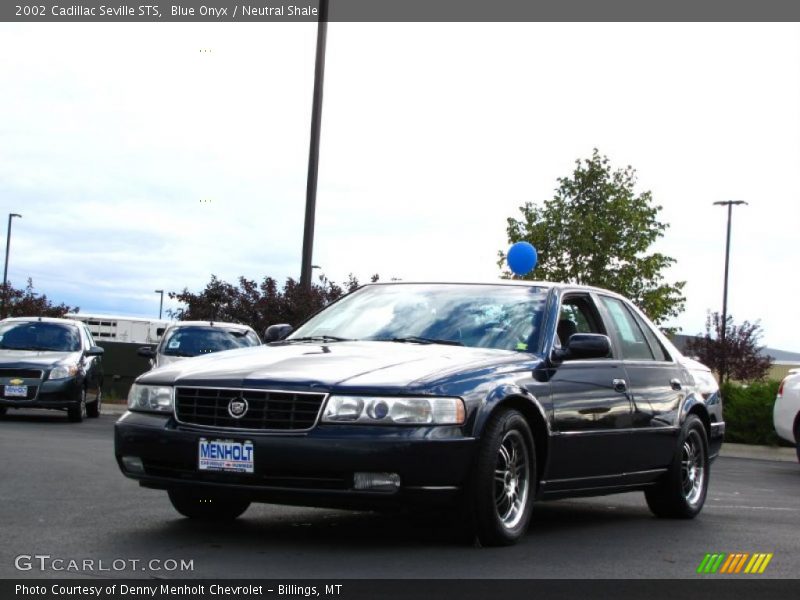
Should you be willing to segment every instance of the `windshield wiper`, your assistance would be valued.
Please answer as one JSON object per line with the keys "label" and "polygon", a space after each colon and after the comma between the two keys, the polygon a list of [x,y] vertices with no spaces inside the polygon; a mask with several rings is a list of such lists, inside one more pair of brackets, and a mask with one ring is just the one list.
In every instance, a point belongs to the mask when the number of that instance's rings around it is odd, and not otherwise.
{"label": "windshield wiper", "polygon": [[287,342],[304,341],[326,342],[335,341],[353,341],[352,339],[326,335],[318,335],[316,336],[308,336],[292,338],[283,340]]}
{"label": "windshield wiper", "polygon": [[407,336],[405,337],[398,337],[390,339],[394,342],[405,343],[436,344],[459,346],[464,346],[462,342],[453,340],[429,338],[418,336]]}

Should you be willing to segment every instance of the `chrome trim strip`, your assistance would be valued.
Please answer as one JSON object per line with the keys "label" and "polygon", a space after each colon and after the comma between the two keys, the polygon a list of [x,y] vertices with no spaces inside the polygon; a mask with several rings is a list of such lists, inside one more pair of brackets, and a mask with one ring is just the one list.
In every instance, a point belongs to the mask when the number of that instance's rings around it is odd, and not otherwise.
{"label": "chrome trim strip", "polygon": [[[189,427],[212,431],[252,433],[283,434],[292,434],[307,433],[317,426],[330,394],[329,392],[304,392],[300,391],[257,388],[244,388],[209,386],[187,386],[173,385],[173,417],[178,424]],[[266,429],[232,428],[228,427],[203,425],[181,421],[177,414],[177,393],[179,388],[191,390],[220,390],[240,392],[275,393],[305,395],[323,396],[320,405],[315,421],[308,429]]]}
{"label": "chrome trim strip", "polygon": [[553,432],[553,436],[574,436],[581,435],[604,434],[637,433],[673,432],[678,431],[682,428],[674,426],[664,426],[662,427],[645,427],[633,428],[611,429],[582,430],[580,431],[557,431]]}
{"label": "chrome trim strip", "polygon": [[429,491],[457,491],[461,489],[459,486],[401,486],[400,489]]}

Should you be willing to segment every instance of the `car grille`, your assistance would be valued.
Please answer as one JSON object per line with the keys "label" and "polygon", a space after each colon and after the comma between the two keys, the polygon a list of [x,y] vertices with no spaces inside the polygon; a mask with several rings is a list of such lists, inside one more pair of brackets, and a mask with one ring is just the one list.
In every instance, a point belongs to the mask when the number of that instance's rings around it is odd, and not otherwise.
{"label": "car grille", "polygon": [[35,399],[38,391],[38,386],[27,386],[27,394],[25,397],[17,396],[6,396],[5,390],[6,386],[2,386],[3,392],[3,398],[10,400],[16,400],[20,401],[27,400],[31,400]]}
{"label": "car grille", "polygon": [[27,369],[12,369],[4,368],[0,370],[0,378],[12,378],[35,379],[42,379],[43,375],[43,370]]}
{"label": "car grille", "polygon": [[[294,431],[311,429],[315,422],[326,394],[251,390],[177,387],[175,394],[176,418],[182,423],[234,429]],[[247,401],[248,411],[240,418],[232,417],[228,409],[231,400],[242,397]]]}

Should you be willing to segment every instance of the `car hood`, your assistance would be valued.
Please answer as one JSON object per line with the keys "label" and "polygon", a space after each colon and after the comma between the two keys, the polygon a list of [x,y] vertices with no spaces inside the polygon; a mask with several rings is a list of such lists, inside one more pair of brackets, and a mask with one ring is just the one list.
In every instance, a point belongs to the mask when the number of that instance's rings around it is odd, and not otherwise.
{"label": "car hood", "polygon": [[45,368],[64,363],[76,363],[80,356],[80,352],[31,351],[25,350],[14,350],[2,349],[0,352],[0,368]]}
{"label": "car hood", "polygon": [[303,342],[264,346],[220,352],[155,369],[140,377],[139,382],[184,385],[207,385],[225,387],[266,387],[274,385],[331,389],[341,387],[373,388],[378,387],[406,388],[427,384],[460,372],[518,362],[521,357],[520,353],[511,351],[432,344],[355,341],[354,342],[314,343]]}

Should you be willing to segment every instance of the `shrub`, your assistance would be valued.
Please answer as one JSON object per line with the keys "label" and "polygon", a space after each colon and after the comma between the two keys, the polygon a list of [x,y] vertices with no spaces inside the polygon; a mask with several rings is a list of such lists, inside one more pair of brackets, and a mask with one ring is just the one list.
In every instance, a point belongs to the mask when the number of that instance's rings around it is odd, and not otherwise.
{"label": "shrub", "polygon": [[781,442],[774,430],[773,419],[773,409],[779,385],[779,381],[752,382],[746,386],[729,382],[722,384],[723,414],[726,425],[725,441],[735,443],[753,444],[778,446]]}

